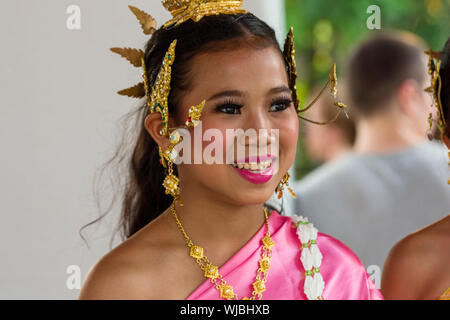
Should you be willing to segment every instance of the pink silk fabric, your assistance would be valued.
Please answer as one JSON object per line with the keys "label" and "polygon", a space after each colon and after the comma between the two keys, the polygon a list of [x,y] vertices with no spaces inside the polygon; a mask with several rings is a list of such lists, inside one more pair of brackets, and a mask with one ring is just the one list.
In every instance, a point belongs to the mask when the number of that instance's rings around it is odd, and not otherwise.
{"label": "pink silk fabric", "polygon": [[[290,217],[280,215],[277,211],[273,210],[269,217],[269,225],[271,236],[275,244],[272,251],[271,266],[267,274],[266,290],[263,294],[262,299],[267,300],[306,300],[307,298],[304,292],[305,271],[300,260],[301,246],[294,223]],[[318,232],[317,243],[323,256],[322,264],[320,268],[325,284],[323,294],[324,300],[383,300],[382,295],[376,287],[357,256],[344,244],[331,236]],[[228,284],[232,286],[239,299],[245,296],[250,298],[252,291],[252,284],[255,280],[256,273],[261,255],[262,244],[261,240],[264,236],[267,228],[264,224],[261,229],[250,239],[248,243],[224,264],[218,270]],[[185,300],[212,300],[221,299],[218,291],[210,281],[208,278],[189,295]]]}

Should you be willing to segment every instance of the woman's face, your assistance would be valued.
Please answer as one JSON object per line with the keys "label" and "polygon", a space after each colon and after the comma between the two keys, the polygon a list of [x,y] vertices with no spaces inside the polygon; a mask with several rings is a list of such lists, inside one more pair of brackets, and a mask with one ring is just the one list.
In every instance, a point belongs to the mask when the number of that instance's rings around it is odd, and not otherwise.
{"label": "woman's face", "polygon": [[[181,102],[181,120],[187,119],[189,108],[206,100],[201,119],[203,135],[208,129],[213,129],[223,137],[201,142],[202,153],[208,145],[215,144],[222,151],[221,164],[206,164],[203,156],[201,164],[182,164],[178,166],[181,188],[194,188],[205,196],[215,196],[225,201],[240,205],[253,205],[265,202],[270,198],[279,182],[290,168],[295,158],[299,123],[296,111],[293,105],[283,58],[274,48],[256,49],[242,47],[231,51],[197,55],[192,62],[192,90],[186,93]],[[257,135],[240,139],[226,137],[229,129],[235,130],[240,129],[244,131],[254,129]],[[259,164],[264,161],[266,166],[270,165],[272,169],[259,167],[259,172],[251,169],[251,162]],[[246,159],[246,157],[257,156],[276,156],[270,163],[264,158]],[[195,146],[194,130],[190,128],[192,152]],[[242,170],[229,163],[231,158],[234,163],[243,163]],[[245,152],[244,156],[238,154],[238,147]],[[279,129],[278,135],[270,130]],[[193,154],[190,162],[195,163]],[[247,171],[245,163],[250,167]],[[212,156],[218,156],[213,151]],[[216,143],[222,141],[222,145]]]}

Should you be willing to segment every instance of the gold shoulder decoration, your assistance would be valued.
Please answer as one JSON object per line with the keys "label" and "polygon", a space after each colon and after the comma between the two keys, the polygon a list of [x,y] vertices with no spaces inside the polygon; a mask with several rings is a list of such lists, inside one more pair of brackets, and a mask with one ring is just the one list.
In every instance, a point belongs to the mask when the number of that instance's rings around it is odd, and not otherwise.
{"label": "gold shoulder decoration", "polygon": [[241,8],[242,4],[242,0],[233,1],[227,0],[165,0],[161,2],[165,8],[170,12],[173,18],[163,25],[164,29],[173,24],[176,26],[190,19],[196,22],[200,21],[205,16],[223,14],[232,14],[247,13],[247,11]]}
{"label": "gold shoulder decoration", "polygon": [[[289,84],[292,94],[293,101],[297,111],[298,117],[305,121],[320,125],[326,125],[336,121],[343,110],[348,118],[346,110],[347,106],[343,103],[336,100],[337,96],[337,83],[336,64],[333,64],[332,68],[329,74],[329,79],[327,83],[320,92],[308,106],[302,109],[299,106],[296,84],[297,75],[296,71],[295,50],[293,28],[291,27],[285,41],[283,54],[287,65]],[[334,98],[334,104],[338,109],[337,113],[331,120],[324,122],[319,122],[308,119],[301,115],[312,107],[316,103],[327,87],[330,87],[330,92]]]}

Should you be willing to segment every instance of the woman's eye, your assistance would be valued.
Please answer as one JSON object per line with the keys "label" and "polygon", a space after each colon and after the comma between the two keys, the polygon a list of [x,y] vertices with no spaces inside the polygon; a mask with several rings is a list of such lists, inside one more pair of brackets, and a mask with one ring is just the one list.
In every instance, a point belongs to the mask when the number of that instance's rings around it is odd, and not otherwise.
{"label": "woman's eye", "polygon": [[216,109],[219,111],[228,114],[240,114],[240,109],[243,107],[231,104],[226,104],[221,106],[220,106]]}
{"label": "woman's eye", "polygon": [[[228,102],[224,104],[217,107],[217,111],[228,114],[233,115],[241,114],[240,109],[244,107],[231,102]],[[283,111],[288,108],[292,104],[292,100],[288,99],[283,99],[279,100],[276,100],[271,103],[270,112],[279,112]]]}
{"label": "woman's eye", "polygon": [[[283,100],[278,100],[272,103],[270,110],[272,112],[279,112],[284,110],[290,107],[292,100],[286,99],[281,99]],[[273,108],[274,107],[276,108]]]}

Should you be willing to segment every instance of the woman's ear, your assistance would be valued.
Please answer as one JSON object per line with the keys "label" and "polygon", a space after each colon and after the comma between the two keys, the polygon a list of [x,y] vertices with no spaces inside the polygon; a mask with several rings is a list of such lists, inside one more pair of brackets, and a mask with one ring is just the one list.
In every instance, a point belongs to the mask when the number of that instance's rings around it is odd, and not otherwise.
{"label": "woman's ear", "polygon": [[152,137],[157,144],[164,150],[170,145],[170,141],[169,141],[168,137],[164,136],[160,133],[163,128],[163,122],[160,114],[158,113],[150,113],[145,119],[144,125],[147,131]]}

